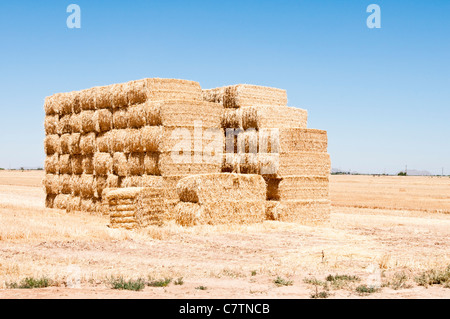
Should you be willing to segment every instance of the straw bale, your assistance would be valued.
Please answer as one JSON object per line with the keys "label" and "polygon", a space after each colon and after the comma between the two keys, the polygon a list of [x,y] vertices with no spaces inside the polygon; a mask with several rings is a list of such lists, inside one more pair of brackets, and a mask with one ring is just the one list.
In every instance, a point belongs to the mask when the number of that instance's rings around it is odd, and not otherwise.
{"label": "straw bale", "polygon": [[[116,175],[112,174],[108,174],[107,179],[107,188],[114,189],[119,187],[119,177]],[[103,194],[102,192],[102,196],[103,198]]]}
{"label": "straw bale", "polygon": [[198,225],[205,224],[204,218],[205,214],[203,205],[199,205],[198,203],[184,202],[178,202],[174,208],[174,213],[176,217],[176,223],[182,226],[193,226]]}
{"label": "straw bale", "polygon": [[136,207],[135,212],[135,217],[138,224],[142,227],[150,224],[155,225],[162,225],[171,220],[175,220],[174,210],[173,209],[178,200],[174,200],[167,198],[165,190],[159,184],[154,187],[146,187],[141,190],[135,202]]}
{"label": "straw bale", "polygon": [[124,107],[128,106],[128,100],[126,91],[125,86],[126,88],[126,83],[121,83],[119,84],[115,84],[110,86],[110,90],[109,92],[113,109]]}
{"label": "straw bale", "polygon": [[94,181],[95,197],[100,198],[101,198],[103,193],[104,189],[108,188],[108,177],[106,176],[97,176],[97,174],[94,178]]}
{"label": "straw bale", "polygon": [[81,179],[81,175],[72,175],[71,178],[71,189],[72,195],[79,196],[81,195],[82,185]]}
{"label": "straw bale", "polygon": [[146,101],[148,102],[141,104],[144,113],[145,121],[146,125],[153,126],[158,126],[162,125],[161,111],[161,107],[164,103],[157,103],[150,101]]}
{"label": "straw bale", "polygon": [[43,183],[46,195],[47,194],[59,194],[60,190],[59,177],[59,175],[53,174],[47,174],[44,176]]}
{"label": "straw bale", "polygon": [[72,184],[71,175],[65,174],[64,175],[60,175],[59,179],[60,187],[60,192],[63,194],[71,194],[72,192]]}
{"label": "straw bale", "polygon": [[227,128],[243,128],[242,115],[242,109],[225,108],[222,110],[221,121],[221,127],[226,129]]}
{"label": "straw bale", "polygon": [[82,158],[82,164],[83,172],[84,174],[88,174],[90,175],[94,173],[94,159],[93,155],[83,155]]}
{"label": "straw bale", "polygon": [[47,156],[45,159],[44,165],[45,171],[48,174],[59,174],[59,155],[57,154],[52,154],[54,155]]}
{"label": "straw bale", "polygon": [[[311,129],[285,128],[279,130],[279,149],[274,151],[279,153],[300,152],[327,152],[327,147],[328,141],[327,136],[327,132],[323,130]],[[267,130],[267,134],[270,135],[271,134],[270,130]]]}
{"label": "straw bale", "polygon": [[89,174],[84,174],[80,176],[80,181],[79,179],[81,191],[81,196],[84,198],[90,198],[94,197],[95,193],[94,184],[94,176]]}
{"label": "straw bale", "polygon": [[109,131],[98,135],[97,135],[96,139],[97,151],[100,152],[105,153],[109,153],[113,150],[111,149],[112,145],[112,142],[111,142],[114,131]]}
{"label": "straw bale", "polygon": [[216,174],[204,174],[187,176],[179,181],[177,185],[177,191],[181,202],[205,203],[215,201],[230,201],[242,198],[249,201],[264,201],[266,197],[266,185],[264,179],[259,175],[247,175],[239,174],[220,173]]}
{"label": "straw bale", "polygon": [[57,132],[60,135],[64,134],[68,134],[72,133],[70,119],[71,121],[71,115],[67,114],[69,115],[60,116],[58,123]]}
{"label": "straw bale", "polygon": [[223,99],[223,106],[227,108],[236,108],[248,106],[257,106],[261,105],[276,106],[287,106],[287,95],[285,90],[274,88],[253,85],[241,84],[236,85],[225,87]]}
{"label": "straw bale", "polygon": [[89,88],[91,89],[86,89],[79,92],[80,107],[82,111],[91,110],[95,110],[96,106],[95,100],[96,98],[96,88]]}
{"label": "straw bale", "polygon": [[145,79],[147,91],[147,100],[154,101],[166,100],[170,99],[191,100],[202,100],[202,91],[199,83],[192,81],[176,79],[171,79],[149,78],[150,79]]}
{"label": "straw bale", "polygon": [[123,179],[120,186],[122,187],[120,188],[138,187],[142,187],[142,181],[141,176],[128,176],[124,178]]}
{"label": "straw bale", "polygon": [[162,188],[164,185],[164,180],[162,176],[148,175],[142,175],[144,176],[140,176],[141,181],[140,186],[143,187],[158,187]]}
{"label": "straw bale", "polygon": [[111,211],[110,216],[113,217],[134,217],[135,215],[135,211],[136,207],[135,204],[129,204],[127,205],[115,205],[110,207]]}
{"label": "straw bale", "polygon": [[207,89],[203,89],[202,92],[202,99],[205,101],[215,103],[219,103],[223,105],[223,98],[225,91],[225,87],[217,87],[219,88]]}
{"label": "straw bale", "polygon": [[52,155],[60,152],[60,139],[59,135],[53,134],[55,135],[47,135],[45,138],[44,143],[44,147],[46,155]]}
{"label": "straw bale", "polygon": [[254,128],[258,129],[263,128],[301,128],[306,129],[307,125],[307,111],[299,108],[284,106],[249,106],[241,108],[241,120],[243,129]]}
{"label": "straw bale", "polygon": [[109,149],[113,152],[125,152],[127,147],[127,141],[128,141],[127,137],[128,131],[126,130],[114,130],[110,131],[110,137],[109,139],[110,145]]}
{"label": "straw bale", "polygon": [[171,152],[167,153],[161,153],[159,159],[159,171],[162,176],[179,175],[206,174],[216,173],[220,173],[222,165],[221,160],[222,156],[218,157],[219,161],[216,163],[204,163],[202,162],[198,163],[194,162],[195,156],[194,152],[191,152],[190,157],[188,153],[181,156],[172,154]]}
{"label": "straw bale", "polygon": [[83,131],[83,122],[82,113],[74,113],[70,115],[70,123],[71,131],[74,133],[82,133]]}
{"label": "straw bale", "polygon": [[147,88],[146,86],[147,82],[144,78],[143,80],[139,80],[128,82],[125,85],[125,90],[127,94],[127,97],[128,105],[132,105],[142,103],[146,101],[147,99]]}
{"label": "straw bale", "polygon": [[67,208],[69,197],[69,195],[63,194],[59,194],[55,197],[54,202],[54,208],[64,210]]}
{"label": "straw bale", "polygon": [[52,115],[57,114],[64,115],[72,113],[78,102],[78,92],[70,92],[66,93],[58,93],[46,98],[44,105],[44,109],[47,115]]}
{"label": "straw bale", "polygon": [[57,103],[58,95],[61,95],[59,94],[54,94],[54,95],[46,97],[45,99],[44,106],[44,110],[46,115],[57,115],[59,111],[59,108]]}
{"label": "straw bale", "polygon": [[106,175],[112,173],[113,169],[113,160],[112,156],[108,153],[102,153],[98,152],[94,154],[94,170],[96,175]]}
{"label": "straw bale", "polygon": [[141,142],[142,133],[140,129],[129,129],[125,130],[126,131],[125,138],[125,150],[123,150],[127,153],[131,153],[142,152],[144,151],[144,146]]}
{"label": "straw bale", "polygon": [[70,144],[71,134],[65,134],[60,137],[60,153],[63,154],[70,154]]}
{"label": "straw bale", "polygon": [[144,154],[143,163],[144,173],[148,175],[158,175],[160,174],[158,166],[159,158],[159,154],[157,153],[146,153]]}
{"label": "straw bale", "polygon": [[139,105],[132,106],[128,108],[128,123],[130,128],[140,128],[146,125],[147,123],[147,115],[146,111],[145,104],[137,104]]}
{"label": "straw bale", "polygon": [[95,100],[95,109],[102,109],[111,108],[112,106],[112,102],[111,87],[109,86],[100,86],[102,87],[98,87],[94,88]]}
{"label": "straw bale", "polygon": [[78,155],[82,153],[81,147],[80,146],[81,138],[81,134],[79,133],[74,133],[70,135],[69,144],[69,150],[71,155]]}
{"label": "straw bale", "polygon": [[96,123],[94,117],[95,111],[91,110],[86,110],[88,111],[83,111],[79,114],[81,114],[82,128],[82,133],[88,133],[95,132],[96,128]]}
{"label": "straw bale", "polygon": [[133,199],[134,201],[139,194],[142,189],[141,187],[132,187],[128,188],[123,188],[112,190],[109,191],[106,195],[106,200],[110,202],[110,201],[114,200]]}
{"label": "straw bale", "polygon": [[95,201],[89,198],[82,198],[80,204],[80,211],[87,212],[95,212],[96,210]]}
{"label": "straw bale", "polygon": [[93,119],[93,120],[95,127],[95,131],[99,133],[109,131],[112,129],[113,125],[113,114],[111,110],[109,109],[99,109],[94,112]]}
{"label": "straw bale", "polygon": [[148,152],[158,152],[159,150],[163,135],[164,129],[163,131],[163,127],[159,126],[146,126],[140,130],[141,136],[140,140],[143,148],[143,151]]}
{"label": "straw bale", "polygon": [[83,172],[83,156],[81,155],[73,155],[70,157],[71,161],[71,166],[72,174],[81,175]]}
{"label": "straw bale", "polygon": [[47,115],[45,116],[44,125],[46,135],[49,135],[58,134],[59,122],[59,116],[57,115]]}
{"label": "straw bale", "polygon": [[271,200],[267,200],[266,203],[265,210],[266,208],[265,214],[266,220],[276,221],[280,217],[278,217],[281,212],[280,202],[279,201]]}
{"label": "straw bale", "polygon": [[318,176],[288,176],[281,178],[266,178],[267,188],[267,200],[311,200],[328,199],[328,187],[329,181],[328,177]]}
{"label": "straw bale", "polygon": [[115,152],[113,155],[113,170],[115,175],[120,176],[127,176],[128,166],[128,162],[126,154],[119,152]]}
{"label": "straw bale", "polygon": [[81,211],[81,197],[77,196],[71,195],[68,200],[66,211],[69,212]]}
{"label": "straw bale", "polygon": [[113,110],[113,128],[116,129],[125,129],[129,127],[129,117],[128,113],[127,108],[118,108]]}
{"label": "straw bale", "polygon": [[60,174],[72,174],[72,163],[71,156],[67,154],[65,154],[59,156],[59,170]]}
{"label": "straw bale", "polygon": [[48,208],[54,208],[54,202],[56,195],[52,194],[47,194],[46,196],[45,203],[45,207]]}
{"label": "straw bale", "polygon": [[130,176],[137,175],[139,176],[144,174],[144,154],[142,153],[130,153],[128,157],[128,166],[127,175]]}
{"label": "straw bale", "polygon": [[300,200],[296,201],[280,201],[277,209],[277,213],[275,217],[278,221],[295,223],[312,226],[315,225],[323,224],[329,221],[330,217],[331,205],[329,200]]}
{"label": "straw bale", "polygon": [[81,135],[80,139],[80,143],[79,143],[82,155],[91,155],[95,153],[96,147],[96,136],[94,132],[86,134]]}

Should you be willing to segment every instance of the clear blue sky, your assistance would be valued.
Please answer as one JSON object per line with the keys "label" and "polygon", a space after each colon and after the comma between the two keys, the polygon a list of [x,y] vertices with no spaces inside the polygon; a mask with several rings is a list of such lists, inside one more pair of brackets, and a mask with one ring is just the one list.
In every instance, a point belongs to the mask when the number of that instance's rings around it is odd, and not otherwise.
{"label": "clear blue sky", "polygon": [[[398,172],[406,166],[438,174],[443,166],[450,175],[450,0],[418,1],[358,1],[354,0],[238,1],[20,1],[0,2],[0,82],[1,111],[0,124],[0,167],[42,167],[44,158],[43,143],[44,98],[51,94],[149,77],[183,78],[197,81],[205,88],[238,83],[247,83],[287,88],[289,105],[309,109],[309,127],[328,130],[332,167],[363,172]],[[366,25],[366,7],[373,2],[381,6],[382,29],[369,29]],[[81,7],[81,29],[68,29],[66,7],[74,2]]]}

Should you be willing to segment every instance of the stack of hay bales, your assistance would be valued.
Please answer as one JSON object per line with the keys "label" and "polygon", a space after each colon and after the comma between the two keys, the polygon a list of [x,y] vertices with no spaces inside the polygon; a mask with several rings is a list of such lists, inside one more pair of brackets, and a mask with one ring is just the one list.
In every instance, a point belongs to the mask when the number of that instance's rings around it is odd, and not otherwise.
{"label": "stack of hay bales", "polygon": [[[103,211],[105,207],[102,203],[104,189],[135,187],[150,187],[164,183],[164,191],[160,194],[164,198],[177,197],[175,187],[177,181],[187,175],[197,173],[211,173],[220,172],[221,161],[210,162],[197,161],[191,164],[189,160],[195,157],[195,152],[202,153],[208,146],[208,141],[213,141],[216,137],[211,134],[203,138],[201,129],[219,128],[222,107],[216,104],[203,101],[201,88],[197,82],[171,79],[144,79],[125,83],[88,89],[82,91],[56,94],[47,98],[45,102],[45,149],[46,155],[44,184],[47,196],[45,206],[73,211]],[[180,141],[180,136],[187,136],[189,142],[177,149],[187,160],[183,162],[175,160],[172,153]],[[189,140],[193,135],[204,144],[194,143]],[[195,121],[201,121],[202,127],[196,130]],[[221,132],[219,142],[223,144]]]}
{"label": "stack of hay bales", "polygon": [[259,174],[263,176],[267,185],[267,195],[266,214],[268,219],[309,224],[320,223],[328,219],[330,210],[330,203],[328,199],[328,180],[331,167],[330,158],[327,152],[327,135],[326,131],[307,129],[307,111],[287,106],[287,99],[285,90],[247,85],[236,85],[234,86],[203,90],[203,98],[208,101],[214,102],[224,106],[221,124],[225,130],[234,128],[234,134],[227,134],[222,172],[237,172],[247,174]]}

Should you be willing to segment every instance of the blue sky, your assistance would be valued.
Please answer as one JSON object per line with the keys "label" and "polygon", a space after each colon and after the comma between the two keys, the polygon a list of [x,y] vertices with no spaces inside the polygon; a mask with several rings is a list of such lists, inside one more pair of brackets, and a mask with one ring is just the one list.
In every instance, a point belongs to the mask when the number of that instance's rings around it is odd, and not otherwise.
{"label": "blue sky", "polygon": [[[0,71],[0,108],[0,168],[42,167],[44,158],[43,143],[44,98],[51,94],[149,77],[178,78],[198,81],[205,88],[240,83],[247,83],[285,88],[288,93],[289,105],[309,109],[309,127],[328,130],[332,167],[354,171],[376,173],[396,173],[406,166],[439,174],[444,166],[446,174],[450,174],[450,0],[418,1],[358,1],[354,0],[238,1],[20,1],[0,2]],[[374,2],[381,7],[382,29],[368,29],[366,7]],[[81,7],[81,29],[68,29],[66,8],[73,2]]]}

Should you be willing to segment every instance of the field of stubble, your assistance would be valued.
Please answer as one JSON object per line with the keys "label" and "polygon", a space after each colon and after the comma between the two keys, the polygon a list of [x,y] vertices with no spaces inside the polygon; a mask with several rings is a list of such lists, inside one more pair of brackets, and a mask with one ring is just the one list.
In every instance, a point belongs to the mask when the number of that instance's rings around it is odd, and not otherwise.
{"label": "field of stubble", "polygon": [[[45,209],[41,180],[44,173],[36,171],[0,171],[0,298],[310,298],[314,296],[333,298],[450,298],[450,282],[423,287],[424,282],[432,283],[429,271],[442,275],[450,262],[450,178],[416,177],[331,176],[330,192],[333,206],[330,223],[319,227],[298,226],[294,224],[271,222],[247,226],[201,226],[185,228],[174,225],[162,228],[155,227],[137,231],[109,229],[107,217]],[[118,277],[156,283],[162,279],[172,279],[166,287],[145,286],[141,291],[117,290],[111,287]],[[50,287],[37,289],[12,289],[28,278],[47,278]],[[327,275],[349,275],[338,280],[326,279]]]}

